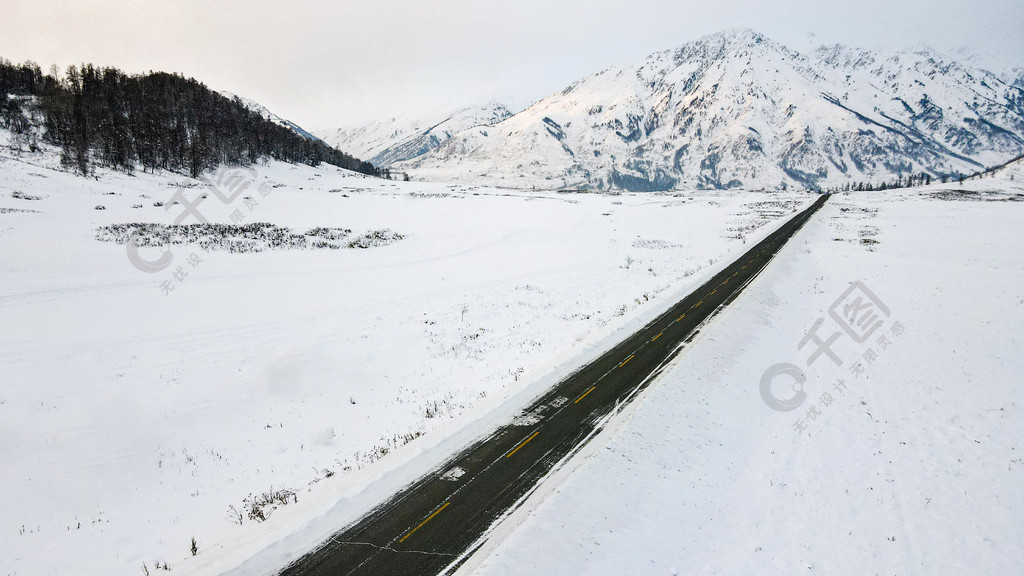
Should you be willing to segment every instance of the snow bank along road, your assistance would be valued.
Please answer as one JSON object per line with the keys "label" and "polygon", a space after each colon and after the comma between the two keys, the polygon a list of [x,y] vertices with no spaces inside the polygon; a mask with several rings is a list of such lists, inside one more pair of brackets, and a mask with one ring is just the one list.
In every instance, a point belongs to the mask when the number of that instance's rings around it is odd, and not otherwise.
{"label": "snow bank along road", "polygon": [[448,463],[417,481],[282,571],[287,576],[340,575],[420,575],[446,573],[459,566],[482,543],[490,527],[525,500],[550,471],[581,448],[614,412],[657,376],[707,318],[737,295],[829,197],[823,196],[654,321],[555,386],[510,423],[453,457]]}

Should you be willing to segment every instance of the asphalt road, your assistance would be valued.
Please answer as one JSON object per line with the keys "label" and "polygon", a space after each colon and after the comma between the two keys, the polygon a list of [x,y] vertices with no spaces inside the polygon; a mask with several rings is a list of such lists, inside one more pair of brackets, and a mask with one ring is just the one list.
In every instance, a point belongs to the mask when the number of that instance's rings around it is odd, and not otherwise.
{"label": "asphalt road", "polygon": [[516,508],[554,467],[580,449],[599,428],[610,413],[621,408],[654,378],[696,333],[698,328],[714,311],[731,301],[768,263],[774,255],[829,197],[823,196],[654,321],[562,381],[524,410],[523,415],[453,457],[448,463],[417,481],[280,572],[285,576],[404,575],[423,576],[451,572],[482,543],[482,535],[497,520]]}

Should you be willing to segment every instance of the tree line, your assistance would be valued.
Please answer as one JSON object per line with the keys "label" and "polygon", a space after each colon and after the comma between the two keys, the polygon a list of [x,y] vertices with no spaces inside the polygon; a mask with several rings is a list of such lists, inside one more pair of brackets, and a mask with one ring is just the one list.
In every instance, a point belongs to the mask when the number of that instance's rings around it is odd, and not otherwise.
{"label": "tree line", "polygon": [[333,148],[320,140],[307,138],[262,117],[237,99],[229,99],[193,79],[158,71],[133,76],[114,68],[101,68],[88,64],[70,66],[62,77],[54,65],[47,75],[33,62],[16,65],[0,58],[0,125],[24,138],[35,151],[39,137],[61,148],[63,164],[87,175],[95,164],[130,173],[140,166],[145,172],[160,169],[189,173],[193,178],[221,164],[249,165],[264,157],[316,166],[322,162],[370,175],[382,175],[376,167]]}
{"label": "tree line", "polygon": [[[849,182],[843,185],[828,188],[823,191],[832,193],[846,191],[873,191],[877,190],[881,191],[900,188],[929,185],[932,183],[932,175],[923,172],[920,174],[911,174],[904,178],[902,174],[898,175],[896,180],[878,184],[874,184],[870,182]],[[945,183],[951,179],[955,179],[959,178],[962,183],[963,175],[955,173],[952,175],[945,175],[941,176],[941,182]]]}
{"label": "tree line", "polygon": [[[931,185],[933,180],[930,174],[923,172],[917,175],[911,174],[905,178],[899,174],[896,180],[875,184],[868,182],[849,182],[845,184],[824,189],[821,191],[831,193],[849,191],[883,191],[887,190]],[[938,181],[944,184],[950,182],[956,182],[961,185],[968,180],[975,180],[987,176],[994,177],[999,170],[1014,162],[1024,159],[1024,153],[996,166],[992,166],[970,174],[965,174],[958,171],[938,176]]]}

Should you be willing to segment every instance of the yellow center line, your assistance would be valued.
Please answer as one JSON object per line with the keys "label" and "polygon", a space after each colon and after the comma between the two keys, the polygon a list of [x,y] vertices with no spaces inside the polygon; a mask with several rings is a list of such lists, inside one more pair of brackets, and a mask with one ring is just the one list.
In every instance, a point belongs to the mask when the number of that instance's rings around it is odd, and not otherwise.
{"label": "yellow center line", "polygon": [[450,505],[450,502],[446,502],[429,516],[399,540],[399,543],[402,543],[420,528],[436,516],[447,507]]}
{"label": "yellow center line", "polygon": [[703,302],[703,300],[702,300],[697,303],[697,304],[692,307],[694,308],[699,307]]}
{"label": "yellow center line", "polygon": [[634,356],[634,354],[631,354],[630,356],[621,363],[620,363],[619,367],[621,367],[623,366],[631,360]]}
{"label": "yellow center line", "polygon": [[727,278],[722,284],[723,286],[728,283],[729,280]]}
{"label": "yellow center line", "polygon": [[675,322],[679,322],[680,321],[685,317],[685,313],[684,313],[677,318]]}
{"label": "yellow center line", "polygon": [[539,434],[539,429],[530,436],[521,442],[510,452],[505,457],[510,457],[521,448],[529,442],[536,436]]}
{"label": "yellow center line", "polygon": [[740,268],[743,269],[747,268],[746,267],[746,265],[744,265]]}
{"label": "yellow center line", "polygon": [[712,291],[709,295],[709,296],[714,295],[717,291],[717,287],[716,289]]}
{"label": "yellow center line", "polygon": [[574,405],[582,400],[597,387],[593,386],[590,388],[578,398],[574,401]]}
{"label": "yellow center line", "polygon": [[660,333],[651,339],[651,342],[653,342],[657,340],[663,333],[662,331],[661,333]]}

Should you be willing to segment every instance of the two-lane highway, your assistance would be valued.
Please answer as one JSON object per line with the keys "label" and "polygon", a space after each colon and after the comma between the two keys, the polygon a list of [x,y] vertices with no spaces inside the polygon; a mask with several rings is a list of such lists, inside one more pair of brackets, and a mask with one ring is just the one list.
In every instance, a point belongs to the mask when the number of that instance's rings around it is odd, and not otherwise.
{"label": "two-lane highway", "polygon": [[403,575],[425,576],[454,570],[481,542],[481,538],[494,523],[520,504],[556,465],[579,450],[613,411],[618,410],[659,373],[712,313],[736,297],[828,197],[822,196],[698,289],[643,328],[561,382],[523,411],[522,415],[466,449],[371,512],[283,570],[284,576]]}

